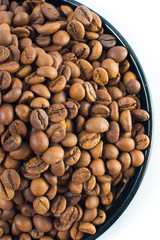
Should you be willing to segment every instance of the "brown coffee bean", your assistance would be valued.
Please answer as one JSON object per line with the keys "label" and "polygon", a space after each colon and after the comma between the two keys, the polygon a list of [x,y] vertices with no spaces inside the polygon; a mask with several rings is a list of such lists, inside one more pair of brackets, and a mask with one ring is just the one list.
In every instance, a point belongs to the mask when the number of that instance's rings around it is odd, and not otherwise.
{"label": "brown coffee bean", "polygon": [[31,109],[29,108],[30,107],[24,104],[19,104],[15,107],[15,111],[17,115],[21,120],[25,122],[29,122],[30,112],[31,114]]}
{"label": "brown coffee bean", "polygon": [[135,121],[148,121],[150,117],[148,112],[142,109],[136,109],[132,111],[132,116]]}
{"label": "brown coffee bean", "polygon": [[35,111],[34,109],[30,115],[30,122],[33,127],[38,130],[45,130],[47,128],[48,124],[48,116],[44,110],[42,109],[35,109]]}
{"label": "brown coffee bean", "polygon": [[33,216],[33,223],[36,229],[42,232],[49,232],[53,227],[53,223],[50,217],[38,215],[34,215],[36,216]]}
{"label": "brown coffee bean", "polygon": [[106,132],[109,128],[109,124],[107,120],[105,118],[99,117],[93,117],[86,121],[85,126],[85,130],[89,132],[100,133]]}
{"label": "brown coffee bean", "polygon": [[52,122],[59,122],[65,119],[67,115],[67,111],[63,104],[53,104],[48,108],[47,113],[49,117],[49,120]]}
{"label": "brown coffee bean", "polygon": [[141,85],[137,80],[133,79],[129,81],[126,87],[127,87],[127,89],[128,93],[133,94],[138,94],[139,93],[141,89]]}
{"label": "brown coffee bean", "polygon": [[[127,132],[131,132],[132,130],[132,121],[131,112],[128,110],[124,110],[120,115],[120,121],[119,119],[122,129],[123,127],[123,130]],[[134,109],[133,111],[135,111]]]}
{"label": "brown coffee bean", "polygon": [[118,105],[116,101],[114,101],[109,105],[110,111],[110,118],[113,122],[114,121],[118,122],[119,118],[119,116]]}
{"label": "brown coffee bean", "polygon": [[122,46],[113,46],[113,47],[109,49],[107,53],[107,57],[110,58],[114,59],[116,62],[120,62],[125,61],[123,60],[127,57],[128,53],[127,49]]}
{"label": "brown coffee bean", "polygon": [[75,222],[75,221],[78,216],[78,211],[76,207],[70,206],[68,207],[67,207],[65,211],[61,214],[60,219],[61,224],[66,225],[69,223],[71,223]]}
{"label": "brown coffee bean", "polygon": [[150,141],[149,137],[145,134],[138,134],[135,138],[136,149],[140,150],[144,150],[145,149],[149,146]]}
{"label": "brown coffee bean", "polygon": [[21,214],[17,214],[14,219],[14,221],[16,225],[16,226],[19,230],[23,232],[27,232],[31,231],[32,227],[32,223],[30,218],[22,215]]}
{"label": "brown coffee bean", "polygon": [[66,84],[66,80],[64,76],[60,76],[58,77],[49,83],[49,89],[52,93],[56,93],[60,92],[65,88]]}
{"label": "brown coffee bean", "polygon": [[117,101],[120,111],[129,110],[134,110],[136,107],[136,102],[133,98],[129,97],[123,97],[121,98]]}
{"label": "brown coffee bean", "polygon": [[27,134],[27,128],[25,124],[25,123],[20,120],[17,119],[13,121],[9,126],[9,131],[11,135],[17,134],[22,137],[25,137]]}
{"label": "brown coffee bean", "polygon": [[79,228],[80,231],[88,234],[94,235],[96,233],[96,229],[94,225],[90,223],[85,222],[81,222]]}
{"label": "brown coffee bean", "polygon": [[103,145],[103,141],[100,141],[95,147],[89,150],[91,155],[92,155],[93,159],[97,159],[102,157]]}
{"label": "brown coffee bean", "polygon": [[33,151],[38,155],[42,154],[48,147],[49,145],[49,141],[47,136],[44,132],[40,131],[35,131],[37,132],[32,133],[30,137],[30,146]]}
{"label": "brown coffee bean", "polygon": [[53,164],[52,164],[50,169],[52,173],[53,175],[54,173],[54,175],[59,177],[64,175],[65,171],[65,165],[63,160],[61,160],[57,162]]}
{"label": "brown coffee bean", "polygon": [[40,76],[45,77],[51,79],[55,79],[57,76],[57,71],[54,67],[48,66],[41,66],[43,67],[39,67],[37,70],[37,74]]}
{"label": "brown coffee bean", "polygon": [[82,6],[77,7],[75,11],[75,15],[76,19],[82,23],[84,25],[90,25],[92,21],[93,18],[92,13],[87,7],[80,5]]}
{"label": "brown coffee bean", "polygon": [[116,78],[116,75],[117,77],[119,71],[119,67],[117,63],[112,59],[110,58],[106,58],[108,59],[103,60],[102,64],[102,68],[104,68],[107,72],[110,80],[111,79]]}
{"label": "brown coffee bean", "polygon": [[96,91],[97,98],[96,101],[97,104],[102,104],[106,106],[108,106],[112,101],[112,99],[110,95],[106,90],[107,89],[100,89]]}
{"label": "brown coffee bean", "polygon": [[36,55],[35,49],[32,47],[26,47],[22,53],[21,56],[21,62],[24,64],[29,65],[33,63],[35,61]]}
{"label": "brown coffee bean", "polygon": [[106,219],[106,214],[103,210],[99,209],[98,208],[98,213],[96,218],[94,219],[92,223],[96,226],[98,226],[104,223]]}
{"label": "brown coffee bean", "polygon": [[51,4],[47,3],[43,3],[41,7],[41,10],[44,16],[50,21],[54,21],[58,19],[60,14],[59,13],[57,9]]}
{"label": "brown coffee bean", "polygon": [[57,31],[57,32],[53,34],[52,40],[54,44],[60,45],[64,46],[68,44],[70,40],[70,36],[67,32],[63,30],[61,30]]}
{"label": "brown coffee bean", "polygon": [[132,135],[133,139],[136,135],[140,134],[144,134],[145,133],[145,129],[143,125],[139,123],[134,123],[136,124],[133,124],[132,131]]}
{"label": "brown coffee bean", "polygon": [[14,110],[11,104],[7,104],[3,103],[0,107],[0,123],[4,125],[8,125],[13,121],[14,115]]}
{"label": "brown coffee bean", "polygon": [[99,143],[100,139],[100,134],[96,133],[90,133],[86,131],[82,131],[78,136],[79,143],[80,147],[82,147],[84,149],[90,149],[94,147]]}
{"label": "brown coffee bean", "polygon": [[35,158],[32,158],[28,161],[23,164],[21,169],[23,173],[24,172],[25,172],[31,175],[43,173],[44,172],[48,169],[49,165],[48,165],[45,163],[44,162],[41,158],[37,157],[33,157]]}
{"label": "brown coffee bean", "polygon": [[60,214],[65,211],[66,207],[66,201],[65,197],[64,197],[60,195],[58,196],[56,196],[53,200],[51,204],[51,212],[54,214]]}
{"label": "brown coffee bean", "polygon": [[97,159],[92,160],[91,165],[90,163],[89,167],[91,171],[94,176],[100,176],[104,174],[105,172],[105,165],[102,159],[99,158]]}
{"label": "brown coffee bean", "polygon": [[34,84],[36,85],[32,85],[30,89],[30,90],[36,94],[41,97],[43,97],[47,99],[49,99],[51,96],[51,94],[47,87],[43,84]]}
{"label": "brown coffee bean", "polygon": [[49,198],[47,198],[43,196],[39,196],[41,197],[36,197],[33,202],[33,207],[36,213],[40,214],[41,215],[45,214],[49,209],[50,207],[50,203],[48,199]]}
{"label": "brown coffee bean", "polygon": [[68,183],[68,188],[70,192],[77,194],[81,194],[83,187],[83,185],[82,184],[78,184],[71,181]]}
{"label": "brown coffee bean", "polygon": [[93,68],[91,64],[89,63],[90,62],[84,59],[80,59],[76,61],[76,63],[80,69],[80,75],[83,80],[87,80],[87,81],[91,79],[93,74]]}
{"label": "brown coffee bean", "polygon": [[[0,29],[0,45],[3,46],[7,46],[11,44],[12,40],[12,36],[8,30],[4,29]],[[3,16],[4,18],[4,14],[3,13],[5,12],[1,12],[0,23],[1,21],[1,17]],[[4,24],[4,19],[3,22]]]}
{"label": "brown coffee bean", "polygon": [[72,47],[72,51],[78,58],[82,59],[86,59],[89,55],[90,53],[90,49],[88,45],[84,43],[77,43]]}
{"label": "brown coffee bean", "polygon": [[89,170],[90,169],[85,168],[81,168],[77,170],[73,173],[72,178],[72,182],[79,183],[84,183],[89,180],[90,176],[91,178],[91,174]]}
{"label": "brown coffee bean", "polygon": [[130,166],[131,162],[131,158],[129,153],[125,152],[124,152],[120,153],[120,155],[118,157],[119,162],[120,161],[122,167],[122,171],[126,171]]}
{"label": "brown coffee bean", "polygon": [[64,151],[61,147],[57,146],[54,146],[49,148],[43,153],[42,158],[42,160],[47,164],[53,164],[63,159],[64,155]]}
{"label": "brown coffee bean", "polygon": [[81,154],[80,150],[76,145],[75,147],[69,148],[65,151],[64,159],[65,163],[67,166],[71,166],[75,164],[76,164],[79,159]]}
{"label": "brown coffee bean", "polygon": [[79,239],[83,238],[84,234],[83,232],[79,231],[79,222],[75,222],[77,223],[74,223],[70,231],[70,236],[71,234],[72,239],[77,240],[81,240]]}
{"label": "brown coffee bean", "polygon": [[106,47],[107,49],[112,47],[116,45],[116,41],[115,37],[109,34],[102,34],[101,36],[100,34],[99,40],[105,49]]}
{"label": "brown coffee bean", "polygon": [[132,151],[135,147],[135,142],[132,138],[124,137],[120,137],[118,141],[116,142],[116,146],[117,146],[119,150],[128,152]]}
{"label": "brown coffee bean", "polygon": [[[59,69],[58,70],[58,74],[59,76],[63,75],[66,79],[67,82],[70,78],[71,76],[71,69],[69,65],[68,67],[69,64],[68,63],[71,61],[68,61],[67,64],[68,65],[60,65]],[[76,69],[76,71],[78,71],[76,74],[80,75],[79,74],[79,69]]]}
{"label": "brown coffee bean", "polygon": [[86,167],[90,164],[91,160],[91,156],[90,155],[87,151],[83,150],[82,149],[80,157],[78,161],[75,165],[75,167]]}
{"label": "brown coffee bean", "polygon": [[88,209],[94,209],[98,207],[99,203],[99,198],[96,196],[88,196],[85,201],[85,207]]}
{"label": "brown coffee bean", "polygon": [[9,136],[6,138],[5,138],[3,143],[2,144],[5,151],[9,152],[17,150],[20,146],[22,142],[22,140],[20,136],[16,134],[15,135]]}
{"label": "brown coffee bean", "polygon": [[63,232],[69,230],[72,225],[72,223],[70,222],[66,223],[68,224],[63,225],[60,221],[60,219],[56,218],[54,221],[54,227],[58,232],[61,231]]}
{"label": "brown coffee bean", "polygon": [[110,113],[110,112],[109,108],[103,105],[99,104],[95,104],[94,107],[93,105],[90,111],[90,116],[93,117],[101,117],[105,118],[109,117]]}
{"label": "brown coffee bean", "polygon": [[84,38],[85,30],[83,24],[81,22],[74,20],[73,20],[69,22],[67,26],[67,31],[71,36],[74,40],[78,40],[78,41],[83,39]]}
{"label": "brown coffee bean", "polygon": [[119,124],[117,122],[113,121],[111,121],[109,126],[109,130],[105,133],[106,140],[110,143],[116,143],[118,141],[120,132]]}
{"label": "brown coffee bean", "polygon": [[10,189],[11,190],[17,190],[19,188],[20,184],[20,177],[18,173],[13,169],[7,169],[9,170],[5,170],[2,175],[1,178],[2,181],[6,188]]}
{"label": "brown coffee bean", "polygon": [[14,195],[14,190],[13,190],[6,188],[6,187],[3,182],[4,181],[0,181],[0,199],[5,200],[9,200],[13,199]]}
{"label": "brown coffee bean", "polygon": [[[49,184],[42,178],[38,178],[33,180],[32,181],[30,185],[30,188],[32,192],[35,196],[40,196],[44,195],[47,191],[49,187]],[[40,186],[42,187],[39,187]]]}
{"label": "brown coffee bean", "polygon": [[46,133],[49,138],[52,144],[53,143],[58,143],[62,141],[65,137],[66,135],[66,131],[63,125],[62,127],[62,124],[58,123],[57,123],[55,124],[50,125],[48,129],[47,128]]}
{"label": "brown coffee bean", "polygon": [[128,60],[126,58],[124,61],[120,62],[119,67],[119,69],[120,73],[124,73],[127,72],[130,67],[130,64]]}
{"label": "brown coffee bean", "polygon": [[90,83],[88,82],[86,82],[83,84],[85,89],[86,95],[86,97],[85,97],[88,102],[95,102],[96,100],[96,93],[94,89]]}
{"label": "brown coffee bean", "polygon": [[111,159],[113,160],[109,160],[106,162],[107,172],[111,175],[117,175],[121,170],[121,165],[119,161],[117,160]]}
{"label": "brown coffee bean", "polygon": [[98,32],[101,28],[102,24],[102,22],[99,16],[94,12],[92,12],[92,13],[93,18],[91,23],[88,27],[87,25],[86,28],[88,31]]}
{"label": "brown coffee bean", "polygon": [[0,88],[1,90],[5,90],[10,87],[11,83],[11,76],[8,72],[4,71],[0,71]]}
{"label": "brown coffee bean", "polygon": [[33,108],[48,108],[50,105],[49,101],[45,98],[41,97],[36,97],[38,98],[34,98],[30,103],[30,107]]}
{"label": "brown coffee bean", "polygon": [[69,91],[70,97],[75,100],[80,101],[85,97],[85,91],[83,87],[80,83],[74,83],[71,87]]}
{"label": "brown coffee bean", "polygon": [[0,46],[0,63],[2,63],[6,61],[9,57],[10,56],[10,52],[8,48],[4,46]]}
{"label": "brown coffee bean", "polygon": [[136,149],[130,152],[131,159],[131,163],[133,167],[138,167],[142,165],[144,161],[144,155],[142,151]]}
{"label": "brown coffee bean", "polygon": [[74,147],[77,143],[78,140],[77,139],[76,135],[72,133],[67,133],[64,139],[62,140],[61,144],[65,147]]}
{"label": "brown coffee bean", "polygon": [[99,68],[95,68],[93,72],[93,79],[98,85],[103,86],[107,84],[108,82],[108,74],[106,70],[104,68],[98,67]]}

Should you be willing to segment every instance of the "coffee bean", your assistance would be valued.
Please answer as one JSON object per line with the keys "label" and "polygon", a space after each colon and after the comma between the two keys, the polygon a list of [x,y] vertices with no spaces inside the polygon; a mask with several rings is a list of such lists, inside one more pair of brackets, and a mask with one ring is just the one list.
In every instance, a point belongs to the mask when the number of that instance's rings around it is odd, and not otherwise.
{"label": "coffee bean", "polygon": [[86,233],[91,234],[92,235],[96,233],[96,229],[94,225],[90,223],[81,222],[79,228],[80,231]]}
{"label": "coffee bean", "polygon": [[20,184],[20,178],[18,173],[13,169],[7,169],[9,170],[5,170],[2,175],[1,179],[3,183],[8,189],[13,190],[17,190],[19,188]]}
{"label": "coffee bean", "polygon": [[80,70],[80,75],[83,80],[87,80],[87,81],[91,79],[92,77],[93,72],[93,68],[92,66],[87,60],[83,59],[80,59],[76,61],[76,64],[79,66]]}
{"label": "coffee bean", "polygon": [[84,149],[90,149],[94,147],[99,143],[100,139],[100,134],[98,133],[90,133],[86,131],[82,131],[78,136],[79,143],[80,147],[82,147]]}
{"label": "coffee bean", "polygon": [[84,43],[76,43],[72,48],[72,52],[78,57],[81,59],[85,59],[89,56],[90,52],[90,49],[88,45]]}
{"label": "coffee bean", "polygon": [[143,164],[144,160],[144,153],[143,155],[142,151],[136,149],[130,152],[131,158],[131,162],[132,166],[137,167],[141,166]]}
{"label": "coffee bean", "polygon": [[128,53],[127,49],[122,46],[113,46],[113,47],[109,49],[107,53],[107,57],[110,58],[114,59],[116,62],[120,62],[125,61],[123,60],[127,57]]}
{"label": "coffee bean", "polygon": [[115,37],[109,34],[102,34],[101,36],[100,34],[99,40],[105,49],[106,48],[110,48],[116,45],[116,41]]}
{"label": "coffee bean", "polygon": [[120,111],[127,110],[134,110],[136,106],[136,102],[133,98],[129,97],[123,97],[119,99],[118,102],[117,101]]}
{"label": "coffee bean", "polygon": [[88,102],[95,102],[96,100],[96,93],[94,89],[90,83],[89,82],[85,82],[84,85],[85,90],[86,94],[86,97],[85,97]]}
{"label": "coffee bean", "polygon": [[119,150],[128,152],[133,150],[135,147],[135,142],[132,138],[120,137],[118,141],[116,142],[116,146],[117,146]]}
{"label": "coffee bean", "polygon": [[132,121],[131,112],[128,110],[124,110],[120,115],[120,123],[124,131],[129,132],[133,131],[132,130]]}
{"label": "coffee bean", "polygon": [[65,88],[66,84],[66,80],[64,76],[59,76],[59,77],[55,79],[49,83],[49,90],[54,93],[56,93],[60,92]]}
{"label": "coffee bean", "polygon": [[1,105],[0,108],[0,123],[4,125],[9,125],[12,121],[14,117],[14,110],[12,106],[13,105],[7,104],[5,104],[5,103]]}
{"label": "coffee bean", "polygon": [[49,141],[47,136],[44,132],[40,131],[35,131],[37,132],[32,133],[30,137],[30,146],[33,151],[38,155],[42,154],[48,147],[49,145]]}
{"label": "coffee bean", "polygon": [[77,146],[75,147],[69,148],[65,151],[64,158],[65,163],[67,166],[71,166],[77,163],[79,159],[81,154],[80,150]]}
{"label": "coffee bean", "polygon": [[36,213],[40,214],[41,215],[45,214],[49,209],[50,205],[49,201],[46,197],[42,196],[38,197],[36,197],[33,202],[33,207]]}
{"label": "coffee bean", "polygon": [[105,118],[99,117],[92,117],[94,118],[90,118],[89,121],[88,119],[85,125],[85,130],[89,132],[93,132],[100,133],[106,132],[109,128],[109,124],[107,120]]}
{"label": "coffee bean", "polygon": [[30,89],[33,93],[32,94],[34,93],[41,97],[43,97],[47,99],[50,99],[51,95],[50,91],[48,89],[45,85],[41,84],[35,84],[33,85],[32,85]]}
{"label": "coffee bean", "polygon": [[62,196],[58,195],[60,196],[56,196],[52,202],[51,205],[51,212],[54,214],[59,214],[63,212],[64,212],[64,211],[66,208],[66,199]]}
{"label": "coffee bean", "polygon": [[88,27],[87,25],[86,28],[89,32],[90,31],[96,32],[100,30],[102,25],[102,22],[99,16],[94,12],[92,12],[92,16],[93,18],[91,23]]}
{"label": "coffee bean", "polygon": [[36,229],[42,232],[48,232],[53,228],[53,224],[51,218],[46,216],[35,215],[33,218],[33,223]]}
{"label": "coffee bean", "polygon": [[55,124],[50,125],[48,129],[47,128],[46,133],[52,143],[58,143],[62,141],[65,137],[66,135],[66,131],[63,125],[62,127],[62,124],[58,123],[57,123]]}
{"label": "coffee bean", "polygon": [[84,183],[89,180],[90,176],[91,178],[91,174],[89,170],[90,169],[85,168],[81,168],[77,170],[73,173],[72,178],[72,182],[79,183]]}
{"label": "coffee bean", "polygon": [[49,148],[48,147],[47,151],[44,152],[42,156],[42,160],[47,164],[53,164],[63,159],[64,155],[64,151],[61,147],[57,146],[54,146]]}
{"label": "coffee bean", "polygon": [[93,79],[98,85],[103,86],[107,84],[108,82],[108,75],[107,71],[104,71],[106,70],[100,67],[99,68],[95,68],[93,72]]}
{"label": "coffee bean", "polygon": [[41,158],[37,157],[35,157],[31,159],[23,164],[21,169],[22,171],[32,175],[37,174],[38,174],[45,172],[48,168],[50,166],[45,163],[44,162]]}
{"label": "coffee bean", "polygon": [[48,108],[47,113],[49,117],[49,120],[54,123],[59,122],[65,119],[67,115],[67,111],[64,105],[62,104],[53,104]]}
{"label": "coffee bean", "polygon": [[27,232],[31,231],[32,227],[32,223],[30,218],[27,217],[20,214],[17,214],[15,218],[14,217],[14,221],[16,225],[16,226],[20,231]]}
{"label": "coffee bean", "polygon": [[48,116],[44,110],[42,109],[35,109],[35,111],[34,109],[30,115],[30,120],[31,124],[35,129],[40,130],[45,130],[47,128],[48,124]]}
{"label": "coffee bean", "polygon": [[147,148],[150,142],[150,140],[148,136],[144,134],[138,134],[135,138],[136,149],[143,150]]}
{"label": "coffee bean", "polygon": [[148,121],[150,117],[147,111],[146,111],[142,109],[136,109],[132,111],[132,116],[135,121]]}
{"label": "coffee bean", "polygon": [[44,15],[48,20],[53,21],[58,19],[60,14],[59,13],[57,9],[51,4],[47,3],[43,3],[41,7],[41,10]]}
{"label": "coffee bean", "polygon": [[81,22],[74,20],[73,20],[69,22],[67,26],[67,31],[71,36],[74,40],[78,40],[78,41],[83,39],[84,38],[85,30],[83,24]]}

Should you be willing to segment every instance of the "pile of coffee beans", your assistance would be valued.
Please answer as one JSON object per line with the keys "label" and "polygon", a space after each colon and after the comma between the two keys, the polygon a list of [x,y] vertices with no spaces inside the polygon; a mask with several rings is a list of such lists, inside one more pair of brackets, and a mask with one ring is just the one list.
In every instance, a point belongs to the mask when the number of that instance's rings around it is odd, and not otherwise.
{"label": "pile of coffee beans", "polygon": [[22,3],[14,1],[0,0],[0,136],[1,140],[0,153],[0,240],[29,240],[33,239],[48,240],[58,239],[63,240],[71,239],[80,240],[86,234],[96,234],[96,227],[104,223],[107,219],[105,208],[109,208],[116,198],[114,189],[122,182],[127,180],[134,175],[135,169],[144,163],[144,150],[149,146],[149,138],[145,133],[143,122],[149,120],[149,113],[142,109],[139,97],[141,85],[134,72],[130,71],[130,63],[127,56],[128,52],[126,48],[117,44],[116,38],[104,31],[100,17],[84,6],[80,6],[74,9],[66,5],[56,7],[42,0],[27,0]]}

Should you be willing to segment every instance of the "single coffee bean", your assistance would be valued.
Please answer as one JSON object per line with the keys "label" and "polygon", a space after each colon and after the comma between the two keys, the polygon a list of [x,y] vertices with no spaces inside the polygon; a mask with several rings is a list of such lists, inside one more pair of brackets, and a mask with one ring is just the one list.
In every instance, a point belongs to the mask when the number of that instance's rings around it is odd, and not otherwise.
{"label": "single coffee bean", "polygon": [[19,104],[15,107],[15,111],[17,115],[20,119],[21,120],[25,122],[29,122],[29,119],[31,110],[28,105],[23,104]]}
{"label": "single coffee bean", "polygon": [[80,59],[76,61],[76,63],[80,69],[80,75],[82,79],[87,81],[91,79],[93,74],[93,68],[91,64],[89,63],[90,62],[84,59]]}
{"label": "single coffee bean", "polygon": [[38,130],[45,130],[47,128],[48,124],[48,116],[44,110],[42,109],[35,109],[35,111],[34,109],[30,115],[30,122],[33,127]]}
{"label": "single coffee bean", "polygon": [[65,106],[67,110],[67,117],[68,119],[72,119],[76,117],[78,113],[78,108],[75,102],[71,101],[67,101],[65,104]]}
{"label": "single coffee bean", "polygon": [[[42,178],[38,178],[33,180],[32,181],[30,185],[30,188],[32,192],[35,196],[40,196],[44,195],[47,191],[49,187],[49,184]],[[40,186],[42,187],[39,187]]]}
{"label": "single coffee bean", "polygon": [[60,214],[65,211],[66,207],[66,201],[65,197],[64,197],[60,195],[58,196],[56,196],[53,200],[51,204],[51,212],[54,214]]}
{"label": "single coffee bean", "polygon": [[46,35],[50,35],[54,33],[58,30],[59,30],[60,26],[61,25],[57,22],[48,22],[43,25],[38,24],[34,24],[34,29],[40,34],[45,36]]}
{"label": "single coffee bean", "polygon": [[133,167],[138,167],[142,165],[144,161],[144,155],[142,151],[136,149],[130,152],[131,159],[131,163]]}
{"label": "single coffee bean", "polygon": [[4,71],[0,71],[0,88],[1,90],[5,90],[10,87],[11,83],[11,76],[8,72]]}
{"label": "single coffee bean", "polygon": [[109,58],[105,59],[104,59],[102,63],[102,68],[103,68],[107,71],[109,79],[117,78],[115,77],[118,75],[119,69],[118,65],[113,59]]}
{"label": "single coffee bean", "polygon": [[47,149],[49,145],[49,141],[47,135],[42,131],[37,131],[33,133],[32,133],[30,137],[30,145],[31,149],[35,152],[35,154],[39,155],[43,153],[46,149],[47,151]]}
{"label": "single coffee bean", "polygon": [[86,82],[83,84],[85,89],[86,95],[86,97],[85,97],[88,102],[95,102],[96,100],[96,93],[94,89],[90,83],[88,82]]}
{"label": "single coffee bean", "polygon": [[[128,110],[124,110],[120,115],[120,121],[119,119],[122,129],[123,127],[123,130],[127,132],[131,132],[132,130],[132,121],[131,112]],[[134,109],[133,111],[135,111]]]}
{"label": "single coffee bean", "polygon": [[121,98],[117,101],[120,111],[129,110],[134,110],[136,107],[136,102],[133,98],[129,97],[123,97]]}
{"label": "single coffee bean", "polygon": [[74,83],[71,87],[69,91],[70,97],[75,100],[80,101],[85,97],[85,91],[83,86],[79,83]]}
{"label": "single coffee bean", "polygon": [[33,216],[33,223],[36,229],[42,232],[49,232],[53,227],[53,223],[50,217],[38,215],[34,215],[36,216]]}
{"label": "single coffee bean", "polygon": [[99,158],[97,159],[92,160],[91,165],[90,163],[89,168],[94,176],[100,176],[104,174],[105,172],[105,165],[103,160]]}
{"label": "single coffee bean", "polygon": [[8,125],[13,121],[14,115],[14,110],[11,104],[5,104],[5,103],[1,105],[0,108],[0,123],[4,125]]}
{"label": "single coffee bean", "polygon": [[128,53],[127,49],[122,46],[113,46],[113,47],[109,49],[107,53],[107,57],[110,58],[114,59],[116,62],[120,62],[125,61],[123,60],[127,57]]}
{"label": "single coffee bean", "polygon": [[127,90],[129,94],[138,94],[139,93],[141,89],[141,85],[137,80],[133,79],[129,81],[127,85]]}
{"label": "single coffee bean", "polygon": [[124,61],[120,62],[119,66],[119,70],[121,74],[127,72],[130,67],[130,64],[128,60],[126,58]]}
{"label": "single coffee bean", "polygon": [[80,147],[82,147],[84,149],[90,149],[94,147],[99,143],[100,139],[100,134],[98,133],[90,133],[86,131],[82,131],[78,136],[78,139]]}
{"label": "single coffee bean", "polygon": [[41,97],[43,97],[47,99],[50,99],[51,95],[51,94],[47,87],[43,84],[34,84],[36,85],[32,85],[30,89],[33,93],[32,94],[34,93]]}
{"label": "single coffee bean", "polygon": [[66,131],[64,127],[64,126],[61,125],[63,124],[58,123],[50,125],[46,131],[46,133],[49,138],[52,144],[53,143],[58,143],[62,141],[65,137],[66,135]]}
{"label": "single coffee bean", "polygon": [[88,27],[87,25],[86,28],[88,31],[98,32],[101,28],[102,24],[102,22],[100,18],[96,13],[92,12],[92,16],[93,18],[91,23]]}
{"label": "single coffee bean", "polygon": [[58,77],[49,83],[49,90],[54,93],[56,93],[60,92],[65,88],[66,84],[66,80],[64,76],[60,76]]}
{"label": "single coffee bean", "polygon": [[49,209],[50,207],[50,203],[47,197],[41,196],[40,197],[36,197],[33,202],[33,207],[36,213],[40,214],[41,215],[45,214]]}
{"label": "single coffee bean", "polygon": [[9,152],[17,150],[20,146],[22,142],[22,140],[20,136],[16,134],[15,135],[9,136],[7,136],[9,137],[5,139],[3,143],[3,147],[5,151]]}
{"label": "single coffee bean", "polygon": [[125,152],[124,152],[120,153],[120,155],[118,157],[119,162],[120,161],[122,167],[122,171],[126,171],[130,166],[131,162],[131,158],[129,153]]}
{"label": "single coffee bean", "polygon": [[54,21],[58,19],[60,14],[59,13],[57,9],[51,4],[47,3],[43,3],[41,7],[41,10],[44,16],[50,21]]}
{"label": "single coffee bean", "polygon": [[103,86],[107,84],[108,82],[108,75],[107,71],[103,68],[99,67],[100,68],[95,68],[93,72],[93,79],[98,85]]}
{"label": "single coffee bean", "polygon": [[50,169],[52,173],[53,174],[58,177],[60,177],[64,175],[65,171],[65,165],[63,160],[61,160],[53,164],[51,164],[51,168]]}
{"label": "single coffee bean", "polygon": [[132,111],[132,116],[135,121],[148,121],[150,117],[148,112],[142,109],[136,109]]}
{"label": "single coffee bean", "polygon": [[67,26],[67,31],[71,36],[74,40],[78,40],[78,41],[83,39],[84,38],[85,30],[83,24],[81,22],[74,20],[73,20],[69,22]]}
{"label": "single coffee bean", "polygon": [[69,223],[71,223],[75,222],[75,221],[78,216],[78,212],[77,208],[73,206],[68,206],[70,207],[67,207],[65,211],[61,214],[60,219],[61,224],[66,225]]}
{"label": "single coffee bean", "polygon": [[67,115],[67,111],[64,105],[62,104],[53,104],[47,109],[47,113],[50,121],[54,123],[59,122],[65,119]]}
{"label": "single coffee bean", "polygon": [[90,155],[87,151],[83,150],[82,149],[80,157],[78,161],[75,165],[75,167],[86,167],[90,164],[91,160],[91,156]]}
{"label": "single coffee bean", "polygon": [[149,137],[145,134],[138,134],[135,138],[136,149],[141,150],[143,150],[147,148],[150,142],[150,141]]}
{"label": "single coffee bean", "polygon": [[94,225],[90,223],[85,222],[81,222],[79,228],[80,231],[86,233],[93,235],[96,233],[96,229]]}
{"label": "single coffee bean", "polygon": [[11,135],[17,134],[22,137],[25,137],[27,134],[27,128],[25,124],[25,123],[18,119],[16,120],[14,120],[9,126],[9,131]]}
{"label": "single coffee bean", "polygon": [[82,237],[83,239],[84,233],[80,231],[79,230],[79,222],[75,222],[77,223],[74,223],[70,231],[70,234],[73,240],[74,239],[80,240]]}
{"label": "single coffee bean", "polygon": [[3,183],[8,189],[13,190],[17,190],[19,188],[20,184],[20,177],[18,173],[13,169],[7,169],[9,170],[5,170],[2,175],[1,179]]}
{"label": "single coffee bean", "polygon": [[84,183],[89,180],[89,179],[91,176],[91,171],[90,173],[89,169],[85,168],[81,168],[77,170],[73,173],[72,178],[72,182],[79,183]]}
{"label": "single coffee bean", "polygon": [[75,147],[69,148],[65,151],[64,157],[64,161],[67,166],[71,166],[77,163],[79,159],[81,154],[80,150],[76,145]]}
{"label": "single coffee bean", "polygon": [[112,101],[112,99],[110,95],[106,90],[107,89],[98,89],[96,92],[97,97],[96,102],[98,104],[102,104],[106,106],[110,105],[110,104]]}
{"label": "single coffee bean", "polygon": [[6,61],[9,57],[10,56],[10,52],[8,48],[4,46],[0,46],[0,63],[2,63]]}
{"label": "single coffee bean", "polygon": [[5,200],[9,200],[13,199],[15,191],[14,193],[14,190],[8,189],[4,184],[2,180],[0,182],[0,197],[1,195],[0,199]]}
{"label": "single coffee bean", "polygon": [[132,131],[132,135],[133,139],[136,135],[140,134],[144,134],[145,133],[145,129],[143,125],[140,123],[135,123],[134,125],[133,123]]}
{"label": "single coffee bean", "polygon": [[42,160],[47,164],[53,164],[63,159],[64,155],[64,151],[61,147],[57,146],[54,146],[49,148],[43,153],[42,158]]}
{"label": "single coffee bean", "polygon": [[17,214],[14,219],[14,221],[16,225],[16,226],[19,230],[23,232],[27,232],[31,231],[32,227],[32,223],[30,218],[22,215],[21,214]]}
{"label": "single coffee bean", "polygon": [[72,51],[78,58],[82,59],[86,59],[89,55],[90,53],[90,49],[88,45],[84,43],[77,43],[72,47]]}
{"label": "single coffee bean", "polygon": [[132,151],[135,147],[135,142],[132,138],[124,137],[120,137],[118,141],[116,142],[116,146],[117,146],[119,150],[128,152]]}
{"label": "single coffee bean", "polygon": [[109,34],[102,34],[101,36],[100,34],[99,40],[105,49],[106,47],[107,49],[112,47],[116,45],[116,41],[115,37]]}
{"label": "single coffee bean", "polygon": [[61,144],[65,147],[74,147],[77,143],[78,141],[76,135],[72,133],[67,133],[65,137],[61,142]]}
{"label": "single coffee bean", "polygon": [[109,124],[107,120],[105,118],[99,117],[93,117],[86,121],[85,126],[85,130],[89,132],[100,133],[106,132],[109,128]]}
{"label": "single coffee bean", "polygon": [[93,18],[92,13],[87,7],[80,5],[82,6],[77,7],[75,11],[75,15],[76,19],[82,23],[84,25],[90,25],[92,21]]}
{"label": "single coffee bean", "polygon": [[[8,30],[4,29],[0,29],[0,45],[3,46],[7,46],[11,44],[12,40],[12,36],[10,32]],[[3,15],[4,18],[4,14],[3,13],[5,12],[1,12],[1,16],[0,19]],[[0,21],[1,23],[1,18]],[[4,19],[3,22],[4,24]]]}

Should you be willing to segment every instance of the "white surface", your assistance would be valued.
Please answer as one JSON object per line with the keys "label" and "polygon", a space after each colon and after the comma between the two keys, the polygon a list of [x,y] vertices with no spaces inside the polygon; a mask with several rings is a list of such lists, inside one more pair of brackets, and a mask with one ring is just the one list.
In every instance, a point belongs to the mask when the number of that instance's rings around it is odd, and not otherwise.
{"label": "white surface", "polygon": [[154,136],[154,143],[152,143],[153,148],[148,168],[143,181],[135,197],[126,210],[111,228],[97,240],[149,240],[149,239],[160,240],[160,223],[159,219],[160,213],[160,139],[158,139],[158,134],[160,137],[160,73],[159,75],[160,67],[160,15],[159,10],[160,4],[159,0],[112,0],[78,0],[83,4],[91,8],[101,15],[111,23],[123,36],[128,42],[135,52],[140,62],[147,77],[149,86],[152,96],[154,111],[155,112],[154,119],[155,119],[154,126],[155,131]]}

